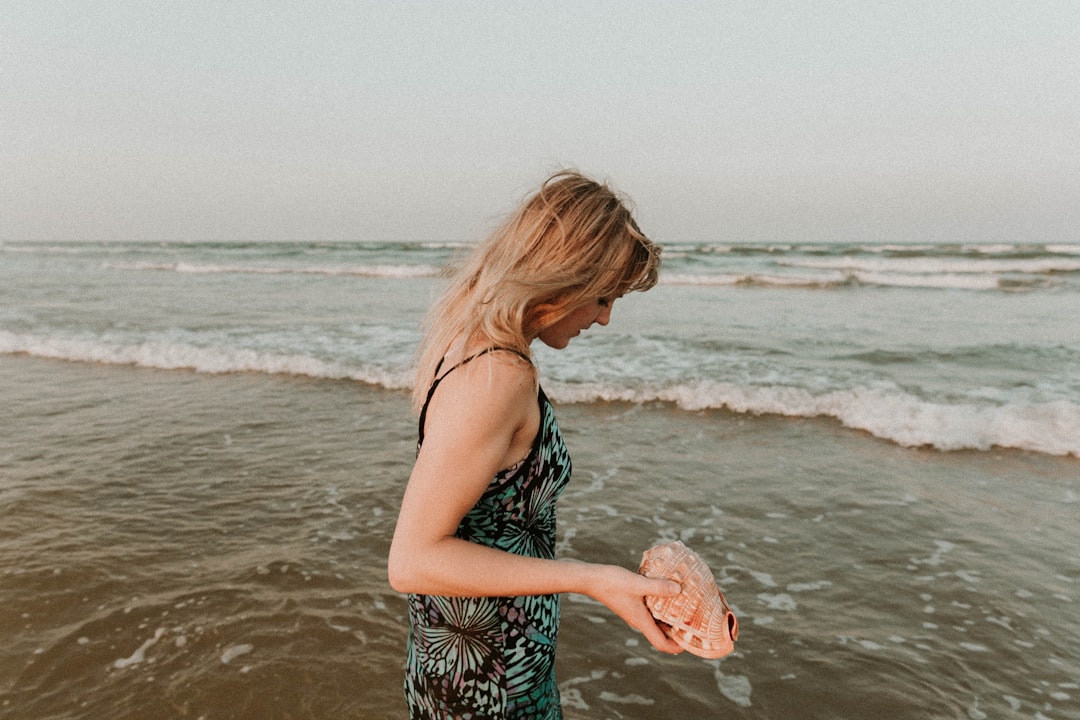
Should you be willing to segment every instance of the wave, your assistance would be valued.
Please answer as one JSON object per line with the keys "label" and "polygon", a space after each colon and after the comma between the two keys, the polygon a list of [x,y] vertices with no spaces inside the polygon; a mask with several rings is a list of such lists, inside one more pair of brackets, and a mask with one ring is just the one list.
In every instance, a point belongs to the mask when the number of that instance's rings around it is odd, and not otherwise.
{"label": "wave", "polygon": [[990,244],[968,243],[734,243],[686,243],[674,242],[664,244],[664,255],[682,257],[695,255],[774,256],[796,255],[838,257],[866,255],[892,257],[944,257],[991,258],[1001,257],[1034,258],[1059,255],[1064,256],[1080,255],[1080,244],[1056,243],[1006,243]]}
{"label": "wave", "polygon": [[838,273],[812,276],[759,274],[755,273],[736,274],[714,273],[685,273],[661,271],[660,283],[665,285],[698,286],[725,286],[806,288],[815,289],[838,287],[851,284],[852,280],[847,274]]}
{"label": "wave", "polygon": [[106,262],[101,265],[108,269],[205,274],[310,275],[372,277],[397,278],[401,279],[431,277],[439,276],[441,268],[431,265],[388,264],[380,265],[367,265],[344,267],[305,267],[301,266],[285,267],[204,264],[184,262],[161,263],[138,261],[132,262]]}
{"label": "wave", "polygon": [[155,341],[132,344],[111,344],[96,340],[48,337],[0,331],[0,354],[19,354],[51,359],[114,365],[126,365],[167,370],[187,370],[210,374],[253,372],[277,375],[288,375],[337,380],[354,380],[391,389],[406,389],[412,386],[411,372],[371,367],[359,367],[300,354],[278,354],[238,348],[202,347],[176,342]]}
{"label": "wave", "polygon": [[825,289],[845,287],[880,287],[982,291],[1017,291],[1072,287],[1080,276],[1080,246],[1061,245],[1053,246],[997,245],[993,246],[929,245],[794,245],[706,246],[674,245],[674,252],[665,252],[666,263],[661,273],[661,282],[669,285]]}
{"label": "wave", "polygon": [[825,267],[821,272],[810,274],[782,274],[748,273],[741,274],[707,273],[661,272],[660,284],[680,286],[749,287],[804,289],[828,289],[846,287],[882,287],[971,290],[1020,290],[1040,288],[1053,284],[1050,279],[1039,276],[1007,276],[954,273],[932,274],[832,270]]}
{"label": "wave", "polygon": [[[1080,244],[1045,244],[822,243],[722,244],[665,242],[661,282],[668,285],[794,289],[819,289],[875,287],[942,289],[977,291],[1073,290],[1080,281]],[[280,243],[230,242],[187,243],[137,242],[0,243],[0,251],[15,254],[81,254],[105,268],[122,271],[200,274],[296,275],[402,279],[433,278],[442,275],[455,253],[469,244],[457,242],[295,242]]]}
{"label": "wave", "polygon": [[830,417],[845,426],[906,447],[928,447],[944,451],[973,450],[983,451],[998,447],[1080,458],[1080,405],[1066,400],[1037,403],[1013,403],[995,406],[934,403],[901,391],[865,387],[830,391],[817,394],[803,388],[784,386],[749,387],[733,384],[703,381],[664,388],[620,389],[611,386],[545,383],[545,388],[556,401],[583,403],[599,401],[650,402],[668,402],[688,411],[724,410],[739,414],[770,415],[804,418]]}
{"label": "wave", "polygon": [[[679,242],[663,242],[665,256],[707,255],[768,256],[799,255],[842,257],[864,255],[902,257],[1035,258],[1047,256],[1080,256],[1080,243],[875,243],[871,242],[767,243]],[[57,253],[142,252],[158,250],[206,252],[250,252],[254,254],[302,254],[306,252],[409,252],[431,250],[452,251],[470,248],[474,244],[467,241],[430,240],[426,241],[223,241],[0,241],[0,252]]]}
{"label": "wave", "polygon": [[1020,282],[1016,281],[1008,282],[1003,278],[993,275],[975,275],[959,273],[921,274],[862,271],[850,271],[849,276],[854,283],[876,286],[934,289],[989,290],[1002,289],[1020,289],[1024,287],[1034,287],[1044,285],[1043,281]]}
{"label": "wave", "polygon": [[[801,263],[781,263],[788,267],[820,271],[815,273],[702,273],[661,271],[661,282],[668,285],[725,286],[824,289],[841,287],[870,286],[938,289],[989,290],[1001,289],[1012,290],[1043,287],[1053,283],[1045,274],[1080,272],[1080,260],[1070,265],[1059,263],[1044,270],[986,270],[982,272],[890,272],[886,267],[875,271],[869,263],[838,265],[834,267]],[[428,264],[376,264],[339,267],[323,266],[256,266],[178,262],[161,263],[141,261],[126,262],[106,262],[101,265],[107,269],[194,274],[308,275],[404,279],[433,278],[443,276],[444,267]]]}
{"label": "wave", "polygon": [[[545,380],[545,390],[557,402],[580,403],[619,401],[635,403],[666,402],[687,411],[720,410],[749,415],[774,415],[803,418],[830,417],[846,426],[907,447],[928,447],[943,451],[984,450],[999,447],[1080,458],[1080,404],[1066,399],[1043,402],[1009,401],[997,404],[941,403],[920,398],[895,387],[857,387],[816,392],[797,386],[751,386],[711,381],[680,382],[665,386],[645,384],[636,388],[591,382],[575,383]],[[124,365],[215,374],[250,372],[340,380],[353,380],[394,390],[411,389],[412,373],[406,368],[328,361],[307,355],[195,346],[179,342],[158,341],[127,344],[0,331],[0,352],[70,361]]]}
{"label": "wave", "polygon": [[897,272],[921,274],[1046,274],[1080,272],[1080,260],[1065,258],[1026,258],[998,259],[930,258],[868,258],[847,257],[826,259],[810,258],[782,260],[777,263],[785,267],[791,267],[873,273],[892,273]]}

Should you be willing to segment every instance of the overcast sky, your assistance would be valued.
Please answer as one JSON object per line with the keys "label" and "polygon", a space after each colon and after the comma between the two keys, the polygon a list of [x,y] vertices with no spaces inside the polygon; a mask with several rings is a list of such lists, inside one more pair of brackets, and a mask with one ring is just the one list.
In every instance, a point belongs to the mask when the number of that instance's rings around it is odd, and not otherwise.
{"label": "overcast sky", "polygon": [[471,240],[481,234],[549,172],[568,165],[610,182],[635,200],[642,228],[660,242],[840,241],[1080,242],[1080,2],[975,0],[663,1],[452,2],[219,0],[179,2],[6,0],[0,10],[0,240]]}

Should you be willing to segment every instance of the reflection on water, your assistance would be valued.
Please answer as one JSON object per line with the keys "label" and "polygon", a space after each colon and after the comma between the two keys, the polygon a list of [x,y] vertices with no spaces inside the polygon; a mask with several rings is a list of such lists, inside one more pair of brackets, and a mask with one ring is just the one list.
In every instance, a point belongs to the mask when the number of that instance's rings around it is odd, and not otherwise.
{"label": "reflection on water", "polygon": [[[415,443],[405,395],[344,382],[242,374],[219,376],[0,357],[0,390],[10,409],[0,427],[0,714],[13,718],[400,718],[406,606],[385,581],[385,553]],[[560,504],[560,555],[636,566],[642,550],[658,540],[679,538],[706,558],[741,621],[737,653],[721,661],[659,655],[601,606],[579,595],[565,601],[558,669],[567,718],[844,718],[1007,717],[1080,718],[1079,560],[1069,550],[1080,542],[1075,516],[1080,479],[1075,459],[1016,453],[944,453],[906,449],[823,422],[685,412],[670,407],[597,404],[558,408],[575,464],[575,479]]]}

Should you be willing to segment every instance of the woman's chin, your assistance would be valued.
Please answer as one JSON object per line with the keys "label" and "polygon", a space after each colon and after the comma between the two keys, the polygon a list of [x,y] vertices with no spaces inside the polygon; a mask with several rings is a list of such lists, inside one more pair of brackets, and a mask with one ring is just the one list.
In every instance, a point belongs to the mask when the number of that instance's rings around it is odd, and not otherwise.
{"label": "woman's chin", "polygon": [[569,345],[570,339],[569,337],[546,338],[540,335],[539,339],[548,347],[559,350],[564,349]]}

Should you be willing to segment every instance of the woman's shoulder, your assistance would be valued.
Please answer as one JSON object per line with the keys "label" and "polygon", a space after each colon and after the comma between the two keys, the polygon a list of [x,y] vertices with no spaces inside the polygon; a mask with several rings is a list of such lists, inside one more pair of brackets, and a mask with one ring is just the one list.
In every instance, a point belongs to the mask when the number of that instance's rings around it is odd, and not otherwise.
{"label": "woman's shoulder", "polygon": [[[534,366],[526,359],[512,352],[492,351],[481,354],[472,353],[453,364],[440,378],[437,391],[432,398],[428,416],[428,426],[444,422],[462,423],[470,427],[492,433],[507,431],[512,432],[529,421],[535,410],[538,394],[538,382]],[[448,355],[448,362],[456,359]]]}
{"label": "woman's shoulder", "polygon": [[491,385],[496,388],[500,387],[535,386],[537,381],[536,369],[529,357],[514,349],[496,346],[491,346],[468,354],[457,371],[470,378],[469,385]]}
{"label": "woman's shoulder", "polygon": [[447,376],[466,369],[471,370],[482,367],[488,372],[499,372],[512,374],[525,373],[535,377],[535,367],[530,356],[525,352],[516,348],[492,343],[475,342],[453,347],[443,356],[440,375]]}
{"label": "woman's shoulder", "polygon": [[527,356],[512,349],[495,346],[484,346],[480,348],[467,348],[464,352],[448,353],[445,364],[446,368],[440,383],[448,388],[449,394],[464,394],[476,399],[484,398],[485,403],[497,402],[508,403],[520,402],[530,397],[535,397],[538,387],[538,380],[535,367]]}

